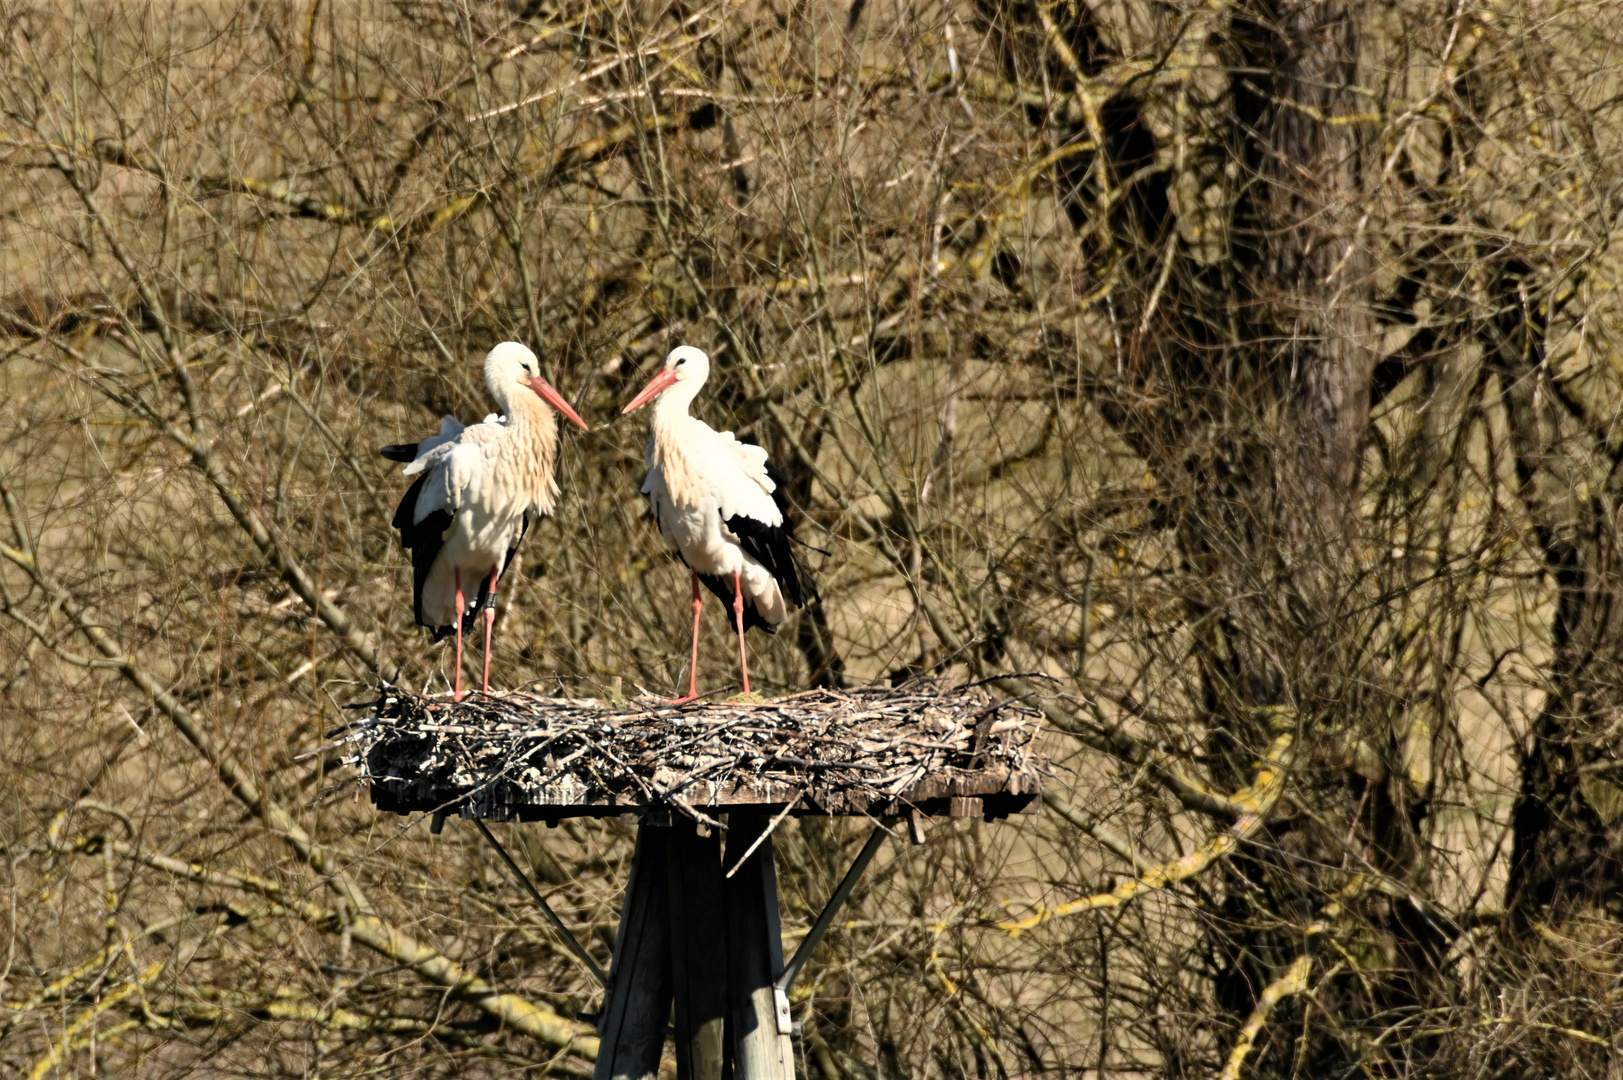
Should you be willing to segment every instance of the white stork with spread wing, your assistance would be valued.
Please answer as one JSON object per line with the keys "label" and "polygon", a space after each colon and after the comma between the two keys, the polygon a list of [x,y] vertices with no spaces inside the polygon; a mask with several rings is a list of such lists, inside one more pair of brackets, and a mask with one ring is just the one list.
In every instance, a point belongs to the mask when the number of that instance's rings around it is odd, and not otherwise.
{"label": "white stork with spread wing", "polygon": [[[391,523],[413,557],[415,622],[434,629],[436,642],[454,630],[456,637],[454,701],[461,698],[462,639],[482,610],[485,620],[483,687],[488,692],[489,658],[497,582],[528,529],[534,514],[551,514],[559,491],[554,475],[557,446],[557,412],[585,431],[587,425],[567,402],[540,374],[537,356],[520,342],[503,342],[491,350],[483,363],[486,385],[502,412],[466,428],[452,416],[442,418],[440,434],[417,443],[384,446],[381,455],[391,460],[409,462],[403,474],[418,477],[404,495]],[[466,606],[463,578],[480,583],[472,607]]]}
{"label": "white stork with spread wing", "polygon": [[743,691],[750,692],[744,632],[756,625],[772,634],[788,615],[788,604],[802,605],[815,596],[815,586],[792,552],[793,526],[788,517],[783,475],[768,461],[765,448],[737,439],[731,432],[717,432],[687,411],[708,377],[709,357],[700,349],[682,345],[670,352],[662,370],[622,411],[627,414],[656,398],[645,457],[650,471],[640,491],[649,498],[660,533],[690,569],[692,583],[693,638],[689,689],[677,703],[696,699],[697,636],[702,605],[700,581],[732,610],[738,638]]}

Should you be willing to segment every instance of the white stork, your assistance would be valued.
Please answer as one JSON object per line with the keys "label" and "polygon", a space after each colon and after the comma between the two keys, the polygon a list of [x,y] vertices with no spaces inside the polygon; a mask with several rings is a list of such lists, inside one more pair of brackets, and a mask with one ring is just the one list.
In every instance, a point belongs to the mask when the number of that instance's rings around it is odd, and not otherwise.
{"label": "white stork", "polygon": [[[588,426],[562,396],[540,376],[537,356],[520,342],[502,342],[483,361],[486,386],[502,411],[466,428],[452,416],[442,418],[440,434],[417,443],[386,446],[380,450],[385,459],[408,462],[403,474],[418,477],[403,497],[391,523],[413,557],[415,622],[433,628],[436,642],[455,630],[456,642],[454,701],[461,698],[462,637],[482,610],[485,617],[483,690],[488,691],[489,659],[497,582],[527,531],[534,514],[551,514],[559,489],[553,474],[558,443],[555,410],[584,431]],[[464,602],[463,577],[480,582],[472,608]]]}
{"label": "white stork", "polygon": [[693,638],[689,689],[675,704],[696,699],[697,636],[702,606],[700,582],[732,609],[738,635],[743,692],[750,693],[744,634],[753,625],[773,634],[787,615],[787,600],[803,606],[816,590],[792,552],[793,526],[788,518],[783,475],[768,461],[766,449],[714,430],[687,412],[708,377],[709,357],[698,348],[682,345],[669,353],[663,368],[623,410],[626,415],[657,397],[645,457],[650,472],[640,491],[648,496],[660,533],[690,569],[692,583]]}

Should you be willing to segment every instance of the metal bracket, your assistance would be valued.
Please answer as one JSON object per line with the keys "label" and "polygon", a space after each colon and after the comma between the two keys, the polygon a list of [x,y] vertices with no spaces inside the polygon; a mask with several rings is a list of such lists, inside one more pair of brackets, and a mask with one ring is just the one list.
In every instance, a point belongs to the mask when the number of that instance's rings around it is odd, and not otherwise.
{"label": "metal bracket", "polygon": [[777,1030],[780,1035],[793,1035],[793,1028],[789,1002],[785,987],[774,985],[773,990]]}
{"label": "metal bracket", "polygon": [[540,908],[544,915],[561,936],[565,944],[582,962],[601,985],[607,986],[607,976],[557,915],[481,819],[474,817],[474,823],[505,863],[517,880]]}
{"label": "metal bracket", "polygon": [[775,983],[775,998],[778,1003],[779,1029],[781,1033],[790,1033],[787,992],[846,901],[860,878],[877,853],[889,831],[882,825],[876,825],[864,846],[844,876],[823,910]]}

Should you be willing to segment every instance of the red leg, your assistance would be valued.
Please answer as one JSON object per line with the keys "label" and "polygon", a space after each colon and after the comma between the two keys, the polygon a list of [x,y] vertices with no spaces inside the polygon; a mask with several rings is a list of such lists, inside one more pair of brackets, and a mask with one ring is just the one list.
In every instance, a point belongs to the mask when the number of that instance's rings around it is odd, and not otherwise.
{"label": "red leg", "polygon": [[746,695],[751,692],[748,672],[743,617],[744,603],[742,593],[740,573],[735,571],[735,592],[733,604],[739,643],[740,660],[743,686],[742,691]]}
{"label": "red leg", "polygon": [[690,683],[687,694],[683,697],[669,700],[671,704],[679,704],[694,700],[698,697],[696,686],[696,675],[698,644],[697,639],[702,609],[702,600],[699,580],[696,572],[690,571],[692,586],[692,604],[693,618],[692,651],[690,661]]}
{"label": "red leg", "polygon": [[496,590],[499,568],[493,567],[490,575],[488,601],[483,613],[485,624],[483,663],[482,692],[488,694],[490,656],[493,625],[495,619],[495,608]]}
{"label": "red leg", "polygon": [[454,573],[455,592],[454,599],[455,627],[456,636],[453,701],[461,701],[462,648],[462,624],[465,604],[460,577],[460,568],[455,568]]}

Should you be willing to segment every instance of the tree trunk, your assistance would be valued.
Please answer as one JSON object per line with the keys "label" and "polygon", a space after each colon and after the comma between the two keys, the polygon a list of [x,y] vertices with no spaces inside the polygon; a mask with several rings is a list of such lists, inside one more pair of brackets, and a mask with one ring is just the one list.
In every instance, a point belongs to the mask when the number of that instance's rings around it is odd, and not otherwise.
{"label": "tree trunk", "polygon": [[1623,866],[1623,792],[1600,767],[1615,759],[1623,698],[1623,574],[1619,509],[1623,502],[1623,453],[1583,426],[1583,405],[1552,381],[1546,359],[1547,328],[1555,301],[1532,268],[1514,259],[1499,272],[1492,294],[1497,305],[1483,332],[1509,427],[1521,498],[1554,595],[1545,701],[1522,751],[1520,789],[1513,813],[1507,909],[1516,928],[1566,918],[1583,906],[1598,903],[1614,912],[1622,910]]}
{"label": "tree trunk", "polygon": [[[1131,89],[1098,105],[1101,154],[1073,154],[1055,168],[1070,216],[1102,273],[1115,269],[1111,314],[1122,331],[1115,376],[1103,371],[1088,384],[1094,402],[1151,470],[1184,564],[1190,627],[1202,627],[1196,652],[1211,769],[1235,789],[1249,783],[1274,705],[1294,709],[1301,727],[1297,770],[1315,769],[1315,726],[1320,715],[1371,707],[1369,660],[1354,649],[1359,492],[1378,328],[1373,312],[1371,258],[1361,239],[1362,149],[1356,97],[1358,38],[1352,13],[1340,0],[1265,0],[1235,9],[1222,32],[1230,77],[1227,127],[1206,133],[1226,158],[1202,174],[1224,190],[1229,258],[1200,260],[1184,244],[1172,195],[1177,169],[1154,168],[1165,155]],[[1401,791],[1401,769],[1372,784],[1340,767],[1315,776],[1313,812],[1265,829],[1261,844],[1229,858],[1238,881],[1206,922],[1218,968],[1213,989],[1223,1010],[1241,1020],[1304,949],[1303,929],[1347,877],[1336,871],[1363,798],[1400,834],[1427,811]],[[1005,65],[1030,80],[1035,69],[1063,92],[1103,69],[1109,53],[1085,5],[1055,6],[1055,35],[1031,25],[1042,13],[1019,6],[997,13]],[[1318,1024],[1310,1038],[1261,1040],[1246,1067],[1247,1075],[1329,1075],[1359,1060],[1360,1049]],[[1413,996],[1401,986],[1374,1003],[1352,982],[1320,990],[1325,1007],[1371,1012]],[[1057,109],[1032,115],[1033,122],[1058,128],[1061,145],[1096,137]],[[1416,871],[1413,845],[1386,852],[1387,871],[1400,878]],[[1302,1030],[1289,1001],[1277,1005],[1270,1030]],[[1430,936],[1395,927],[1399,947],[1435,948]]]}

